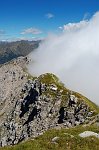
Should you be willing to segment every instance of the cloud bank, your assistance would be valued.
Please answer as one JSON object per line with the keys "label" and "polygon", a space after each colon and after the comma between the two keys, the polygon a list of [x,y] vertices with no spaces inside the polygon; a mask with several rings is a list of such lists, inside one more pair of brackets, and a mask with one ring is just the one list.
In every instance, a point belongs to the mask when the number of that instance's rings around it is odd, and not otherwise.
{"label": "cloud bank", "polygon": [[28,56],[32,59],[32,60],[28,67],[29,71],[32,75],[38,75],[49,72],[56,74],[60,79],[62,81],[65,83],[66,87],[79,92],[83,94],[99,105],[99,75],[99,12],[95,13],[90,20],[81,21],[78,23],[70,23],[62,27],[63,31],[61,34],[57,35],[53,34],[54,35],[49,35],[41,44],[38,49],[37,49]]}

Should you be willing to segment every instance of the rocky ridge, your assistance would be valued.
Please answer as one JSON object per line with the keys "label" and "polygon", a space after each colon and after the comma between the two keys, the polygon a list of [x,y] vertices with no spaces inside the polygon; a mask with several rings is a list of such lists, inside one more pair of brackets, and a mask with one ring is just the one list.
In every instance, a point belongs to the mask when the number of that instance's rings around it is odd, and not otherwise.
{"label": "rocky ridge", "polygon": [[98,112],[95,106],[95,105],[85,98],[79,94],[75,92],[69,90],[65,88],[65,87],[54,74],[45,74],[34,78],[27,74],[24,70],[25,66],[28,62],[27,58],[17,58],[19,59],[12,61],[9,65],[9,63],[5,65],[0,68],[0,72],[2,72],[0,83],[1,81],[0,106],[0,143],[1,147],[8,145],[13,145],[27,139],[37,137],[37,136],[42,134],[47,130],[53,128],[60,128],[64,127],[68,128],[83,124],[89,123],[90,121],[95,119],[95,122],[98,118]]}

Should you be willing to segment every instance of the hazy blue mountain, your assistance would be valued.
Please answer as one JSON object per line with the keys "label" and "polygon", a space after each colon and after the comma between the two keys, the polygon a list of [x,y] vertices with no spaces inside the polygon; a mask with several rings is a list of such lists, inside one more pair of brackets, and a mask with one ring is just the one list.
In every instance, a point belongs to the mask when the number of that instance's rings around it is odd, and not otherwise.
{"label": "hazy blue mountain", "polygon": [[0,42],[0,64],[2,64],[11,60],[14,58],[16,58],[20,56],[25,56],[27,55],[32,51],[37,48],[40,42],[41,41],[29,41],[21,40],[23,41],[9,42]]}

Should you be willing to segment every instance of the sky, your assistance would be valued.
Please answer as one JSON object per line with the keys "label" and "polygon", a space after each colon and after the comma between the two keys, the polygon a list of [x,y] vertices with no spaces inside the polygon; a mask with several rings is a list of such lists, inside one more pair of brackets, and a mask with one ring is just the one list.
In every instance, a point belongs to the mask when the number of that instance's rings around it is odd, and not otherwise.
{"label": "sky", "polygon": [[0,3],[0,40],[6,40],[10,41],[15,40],[26,39],[30,40],[34,39],[45,38],[48,34],[53,32],[56,33],[61,32],[61,27],[65,24],[66,24],[70,22],[78,22],[83,19],[85,20],[86,19],[90,18],[93,14],[99,10],[99,1],[97,0],[1,0]]}

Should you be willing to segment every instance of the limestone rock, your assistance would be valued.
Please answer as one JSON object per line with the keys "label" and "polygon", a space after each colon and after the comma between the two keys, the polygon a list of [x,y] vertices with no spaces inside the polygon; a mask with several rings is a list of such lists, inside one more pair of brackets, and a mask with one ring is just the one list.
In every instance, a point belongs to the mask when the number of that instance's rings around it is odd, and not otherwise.
{"label": "limestone rock", "polygon": [[84,132],[79,134],[79,136],[85,138],[85,137],[94,136],[98,138],[99,138],[99,134],[96,133],[91,131],[86,131]]}
{"label": "limestone rock", "polygon": [[[57,77],[51,74],[46,74],[34,79],[34,78],[30,76],[24,71],[25,65],[28,61],[24,58],[19,58],[7,64],[6,64],[0,68],[0,83],[1,87],[0,92],[0,140],[1,146],[12,145],[16,144],[22,141],[27,139],[36,137],[43,134],[46,130],[53,128],[68,127],[72,127],[81,124],[83,124],[94,115],[94,109],[93,111],[89,108],[88,104],[86,104],[82,97],[76,96],[77,95],[69,90],[68,90],[62,85],[64,84],[59,83]],[[55,138],[51,140],[54,141],[59,137]]]}

